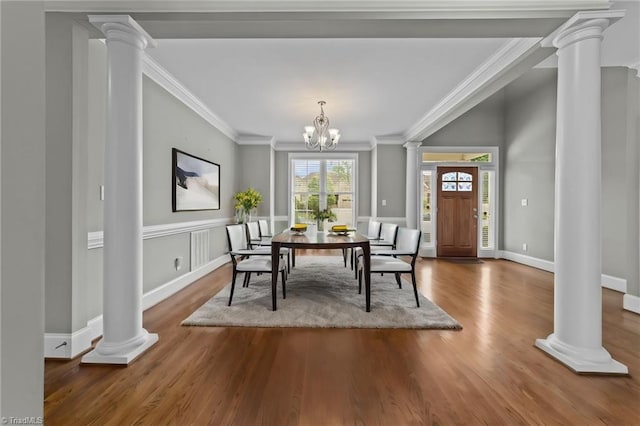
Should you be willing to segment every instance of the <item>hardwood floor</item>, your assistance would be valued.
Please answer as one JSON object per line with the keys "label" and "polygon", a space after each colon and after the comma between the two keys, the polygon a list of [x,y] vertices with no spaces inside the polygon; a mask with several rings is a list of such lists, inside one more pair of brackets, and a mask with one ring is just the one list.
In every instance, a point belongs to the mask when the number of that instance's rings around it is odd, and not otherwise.
{"label": "hardwood floor", "polygon": [[179,323],[230,281],[231,270],[228,264],[144,313],[145,328],[160,335],[159,342],[128,367],[80,365],[80,358],[69,361],[45,361],[45,425],[113,424],[314,425],[354,424],[381,425],[427,424],[640,424],[640,316],[622,310],[622,294],[603,289],[603,344],[614,358],[630,367],[630,377],[578,376],[533,346],[535,339],[547,336],[553,329],[553,274],[507,261],[487,260],[479,264],[460,264],[443,260],[419,259],[417,275],[421,292],[464,325],[462,331],[405,330],[287,329],[182,327]]}

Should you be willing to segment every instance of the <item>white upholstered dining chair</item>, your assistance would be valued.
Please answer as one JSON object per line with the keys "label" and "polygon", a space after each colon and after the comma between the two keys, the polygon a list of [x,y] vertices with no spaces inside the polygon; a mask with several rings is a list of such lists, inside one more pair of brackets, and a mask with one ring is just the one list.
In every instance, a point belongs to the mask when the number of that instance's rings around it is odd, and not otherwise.
{"label": "white upholstered dining chair", "polygon": [[[401,279],[401,274],[406,273],[410,273],[411,275],[415,299],[418,307],[420,307],[415,275],[415,264],[420,244],[421,231],[407,228],[399,228],[397,232],[396,244],[394,248],[385,248],[377,251],[371,255],[370,268],[370,273],[394,273],[399,288],[402,288]],[[364,272],[364,261],[362,256],[359,256],[357,265],[359,294],[361,293],[362,283],[362,275]],[[410,257],[410,262],[405,261],[401,257]]]}
{"label": "white upholstered dining chair", "polygon": [[[251,273],[272,273],[271,253],[270,249],[251,249],[247,241],[246,235],[247,235],[244,225],[239,224],[226,226],[229,250],[233,267],[232,283],[229,297],[228,306],[231,305],[235,287],[236,278],[238,273],[244,273],[245,275],[243,286],[248,287],[251,275]],[[286,271],[284,262],[279,262],[278,270],[281,274],[282,280],[283,298],[286,298]]]}

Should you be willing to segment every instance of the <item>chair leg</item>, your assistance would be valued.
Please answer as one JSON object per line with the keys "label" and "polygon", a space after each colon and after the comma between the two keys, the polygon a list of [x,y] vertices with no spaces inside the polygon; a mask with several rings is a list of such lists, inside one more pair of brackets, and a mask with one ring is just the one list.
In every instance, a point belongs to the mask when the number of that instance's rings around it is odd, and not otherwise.
{"label": "chair leg", "polygon": [[400,289],[402,289],[401,278],[400,273],[395,273],[395,275],[396,281]]}
{"label": "chair leg", "polygon": [[343,248],[342,251],[344,266],[345,267],[347,267],[347,249],[345,248]]}
{"label": "chair leg", "polygon": [[357,280],[359,272],[358,258],[356,257],[354,257],[354,269],[355,277]]}
{"label": "chair leg", "polygon": [[247,287],[248,285],[248,272],[246,272],[244,273],[243,282],[243,287]]}
{"label": "chair leg", "polygon": [[286,289],[285,280],[286,282],[285,274],[285,270],[283,269],[281,273],[282,275],[282,283],[283,299],[286,299]]}
{"label": "chair leg", "polygon": [[351,270],[354,270],[354,265],[355,249],[353,248],[351,248],[350,263]]}
{"label": "chair leg", "polygon": [[420,307],[419,299],[418,294],[416,282],[415,273],[412,269],[411,276],[412,274],[412,281],[414,292],[415,297],[417,305],[417,307]]}
{"label": "chair leg", "polygon": [[290,273],[291,271],[291,253],[290,250],[288,254],[287,252],[287,273]]}
{"label": "chair leg", "polygon": [[362,279],[363,271],[358,269],[357,271],[356,269],[356,273],[358,277],[358,294],[361,294],[362,290]]}
{"label": "chair leg", "polygon": [[234,291],[237,273],[236,269],[234,267],[232,279],[232,283],[230,293],[228,304],[228,306],[230,306],[232,302],[232,299]]}
{"label": "chair leg", "polygon": [[247,272],[246,275],[246,287],[249,287],[249,284],[251,276],[251,272]]}

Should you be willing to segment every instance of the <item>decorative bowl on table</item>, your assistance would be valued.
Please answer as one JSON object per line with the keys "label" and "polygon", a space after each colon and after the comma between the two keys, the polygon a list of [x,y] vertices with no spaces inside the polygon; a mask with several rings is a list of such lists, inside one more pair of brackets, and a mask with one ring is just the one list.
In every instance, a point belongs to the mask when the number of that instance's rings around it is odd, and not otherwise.
{"label": "decorative bowl on table", "polygon": [[330,232],[334,234],[341,235],[348,235],[349,232],[354,231],[353,229],[349,229],[346,225],[335,225],[331,227]]}
{"label": "decorative bowl on table", "polygon": [[295,224],[290,228],[294,233],[299,234],[303,234],[307,229],[307,225],[305,224]]}

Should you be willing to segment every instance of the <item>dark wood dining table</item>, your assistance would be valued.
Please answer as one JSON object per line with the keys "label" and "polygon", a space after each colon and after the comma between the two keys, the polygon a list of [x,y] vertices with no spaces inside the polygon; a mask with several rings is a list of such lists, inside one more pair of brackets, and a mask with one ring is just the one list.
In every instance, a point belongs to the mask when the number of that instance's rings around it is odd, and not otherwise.
{"label": "dark wood dining table", "polygon": [[343,249],[357,247],[361,247],[363,252],[365,287],[365,292],[366,312],[370,312],[370,240],[365,236],[354,231],[343,234],[328,232],[310,232],[300,233],[289,230],[285,231],[273,237],[271,241],[272,273],[272,310],[277,311],[277,300],[276,296],[280,254],[280,247],[288,247],[295,251],[295,249]]}

